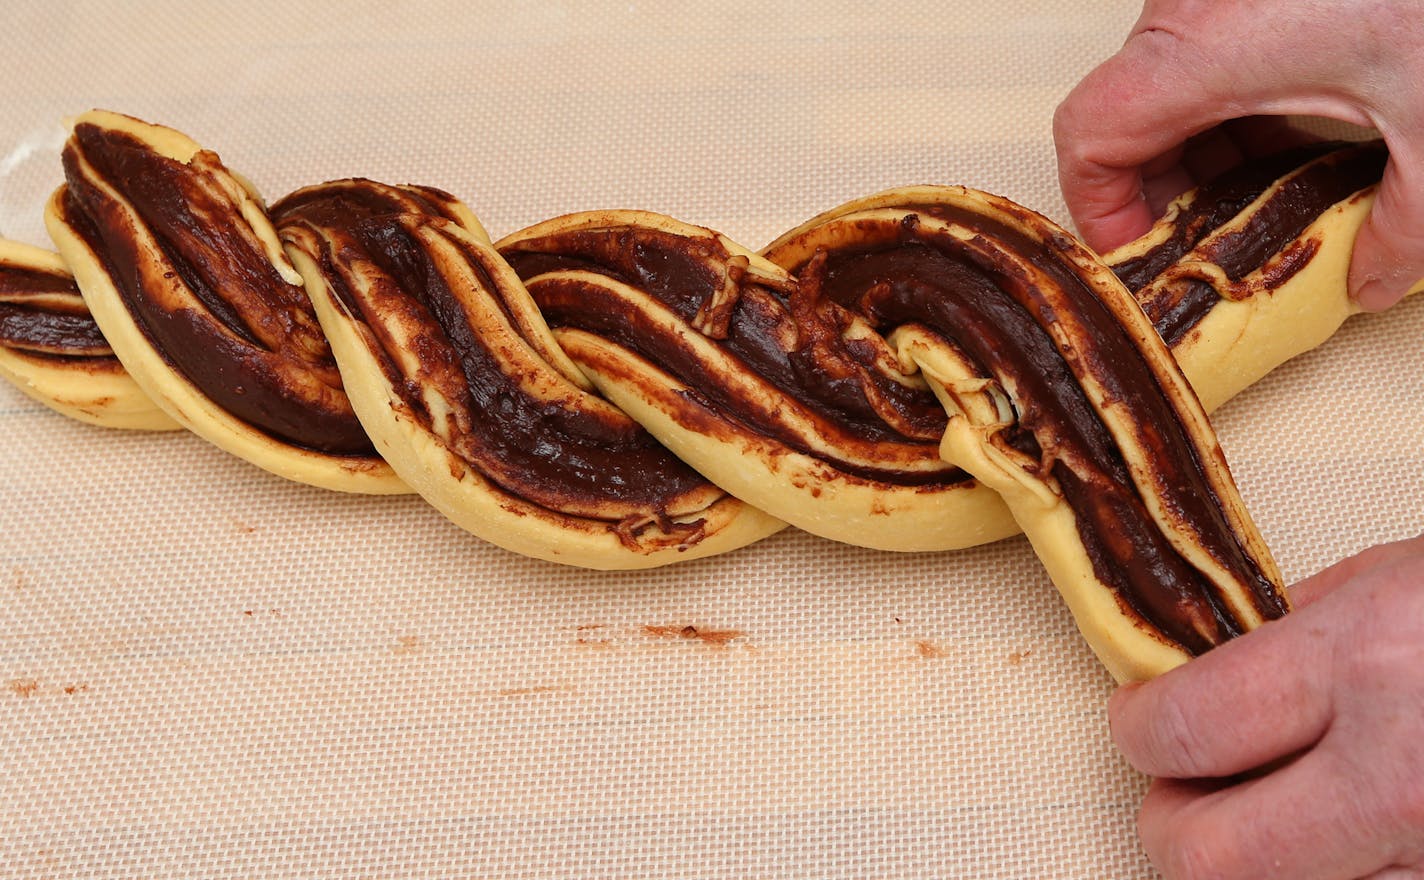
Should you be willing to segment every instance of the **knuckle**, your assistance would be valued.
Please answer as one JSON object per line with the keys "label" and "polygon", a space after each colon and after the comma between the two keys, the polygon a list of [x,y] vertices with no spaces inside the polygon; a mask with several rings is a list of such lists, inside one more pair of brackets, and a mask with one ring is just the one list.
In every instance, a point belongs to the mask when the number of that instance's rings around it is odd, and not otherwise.
{"label": "knuckle", "polygon": [[1169,691],[1159,702],[1154,723],[1154,736],[1150,738],[1148,745],[1149,756],[1155,766],[1163,769],[1165,773],[1182,778],[1194,778],[1209,775],[1206,745],[1193,720],[1191,711],[1181,696]]}
{"label": "knuckle", "polygon": [[1391,260],[1408,264],[1412,267],[1424,260],[1424,226],[1424,193],[1397,182],[1399,158],[1392,158],[1385,182],[1381,185],[1365,226],[1361,231],[1361,238],[1373,239],[1373,245]]}
{"label": "knuckle", "polygon": [[1069,149],[1075,146],[1072,136],[1078,127],[1078,113],[1074,93],[1070,93],[1068,97],[1055,108],[1052,119],[1052,131],[1055,142],[1062,153],[1068,153]]}
{"label": "knuckle", "polygon": [[1056,106],[1052,120],[1052,134],[1059,157],[1077,166],[1091,166],[1101,164],[1111,158],[1104,154],[1109,152],[1114,135],[1100,124],[1104,110],[1114,101],[1115,89],[1111,70],[1105,66],[1091,73]]}

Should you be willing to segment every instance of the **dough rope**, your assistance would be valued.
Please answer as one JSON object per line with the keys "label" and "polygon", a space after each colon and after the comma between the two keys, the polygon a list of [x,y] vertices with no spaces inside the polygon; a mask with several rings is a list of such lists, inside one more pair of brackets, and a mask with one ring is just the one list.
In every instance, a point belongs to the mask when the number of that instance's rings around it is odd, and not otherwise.
{"label": "dough rope", "polygon": [[1369,209],[1384,157],[1377,144],[1311,151],[1252,167],[1182,197],[1144,238],[1100,259],[1066,231],[1015,202],[963,187],[908,187],[860,199],[818,216],[756,254],[716,232],[643,211],[586,212],[545,221],[493,243],[466,206],[442,190],[351,179],[304,188],[266,208],[254,187],[182,133],[98,110],[79,116],[63,155],[66,178],[45,211],[60,257],[23,246],[0,249],[0,373],[63,413],[113,427],[186,427],[233,454],[289,479],[351,492],[416,492],[469,532],[527,556],[597,568],[641,568],[733,550],[790,524],[834,540],[903,552],[967,547],[1025,530],[1095,652],[1119,679],[1150,677],[1288,610],[1280,576],[1232,481],[1205,413],[1282,362],[1326,339],[1353,310],[1344,282],[1354,232]]}

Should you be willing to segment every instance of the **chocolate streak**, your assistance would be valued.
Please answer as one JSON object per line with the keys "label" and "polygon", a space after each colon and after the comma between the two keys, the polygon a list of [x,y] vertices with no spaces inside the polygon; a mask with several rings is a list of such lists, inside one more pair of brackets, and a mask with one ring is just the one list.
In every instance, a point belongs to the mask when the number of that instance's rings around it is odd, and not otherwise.
{"label": "chocolate streak", "polygon": [[[1293,241],[1329,207],[1379,182],[1388,155],[1381,142],[1344,147],[1338,144],[1315,145],[1249,163],[1199,188],[1193,200],[1180,211],[1167,239],[1143,253],[1117,262],[1111,268],[1134,293],[1164,340],[1174,346],[1211,311],[1225,294],[1204,280],[1190,278],[1151,292],[1144,288],[1280,182],[1240,229],[1219,236],[1199,253],[1200,260],[1218,265],[1233,283],[1261,268],[1273,256],[1288,249]],[[1308,263],[1318,244],[1302,240],[1265,281],[1272,288],[1280,286]]]}
{"label": "chocolate streak", "polygon": [[1106,396],[1125,405],[1167,493],[1166,509],[1198,529],[1205,539],[1205,550],[1249,589],[1257,608],[1266,619],[1286,613],[1280,597],[1238,541],[1210,487],[1191,440],[1138,348],[1107,308],[1056,253],[1012,229],[978,215],[963,215],[960,222],[1011,255],[1008,261],[991,256],[944,233],[926,232],[911,214],[894,244],[836,251],[824,263],[825,294],[869,317],[881,328],[920,323],[961,347],[1011,393],[1020,428],[1032,432],[1050,474],[1077,516],[1080,536],[1099,578],[1156,631],[1195,654],[1240,632],[1215,586],[1174,550],[1138,496],[1120,451],[1044,326],[1053,319],[1050,301],[1020,280],[1012,261],[1034,265],[1071,299],[1075,317],[1088,328],[1087,337],[1074,342]]}
{"label": "chocolate streak", "polygon": [[110,347],[85,307],[73,279],[67,274],[47,271],[0,261],[0,345],[32,355],[62,359],[107,360],[117,364]]}
{"label": "chocolate streak", "polygon": [[[286,282],[242,228],[236,208],[217,193],[205,173],[219,165],[212,153],[201,153],[186,164],[163,157],[133,135],[80,123],[63,152],[68,188],[61,205],[63,218],[103,262],[128,311],[157,352],[185,378],[231,415],[282,441],[332,455],[374,456],[374,451],[341,390],[340,380],[302,289]],[[203,308],[165,309],[159,297],[164,292],[144,288],[151,256],[130,233],[125,208],[135,210],[183,284],[195,295]],[[100,181],[121,195],[116,199],[100,186]]]}
{"label": "chocolate streak", "polygon": [[[309,228],[329,243],[317,257],[332,290],[352,316],[362,319],[376,339],[389,344],[380,327],[387,317],[420,327],[421,376],[403,378],[390,351],[377,351],[391,384],[411,411],[422,415],[429,430],[432,421],[413,379],[434,385],[455,408],[457,429],[442,436],[447,445],[510,494],[562,513],[614,520],[643,517],[696,539],[697,523],[672,523],[665,518],[697,511],[724,494],[656,442],[640,425],[613,409],[586,407],[566,397],[549,401],[529,393],[495,347],[472,327],[466,309],[493,308],[515,328],[521,321],[498,294],[499,286],[482,265],[489,259],[447,231],[441,235],[478,279],[477,290],[452,290],[448,272],[415,233],[448,229],[428,216],[389,213],[393,205],[360,185],[333,184],[314,188],[273,207],[285,237]],[[381,281],[362,293],[346,282],[346,271],[360,262],[376,268]]]}
{"label": "chocolate streak", "polygon": [[[772,419],[758,418],[721,378],[679,341],[654,332],[631,305],[602,287],[547,274],[565,270],[587,270],[647,292],[685,321],[692,323],[724,282],[705,262],[725,260],[728,254],[717,245],[652,229],[571,231],[548,240],[520,241],[502,254],[526,282],[551,326],[585,329],[638,354],[679,380],[702,404],[749,429],[825,461],[847,474],[897,485],[944,485],[966,482],[970,476],[939,461],[938,445],[947,417],[930,391],[906,386],[875,368],[874,356],[864,343],[846,342],[840,334],[851,315],[835,303],[816,301],[804,290],[778,291],[753,283],[744,284],[719,340],[724,351],[785,395],[807,408],[824,427],[823,438],[843,432],[864,443],[899,444],[917,450],[922,461],[935,463],[934,469],[907,470],[890,461],[880,464],[855,461],[809,450],[798,436]],[[887,424],[886,409],[902,428]]]}

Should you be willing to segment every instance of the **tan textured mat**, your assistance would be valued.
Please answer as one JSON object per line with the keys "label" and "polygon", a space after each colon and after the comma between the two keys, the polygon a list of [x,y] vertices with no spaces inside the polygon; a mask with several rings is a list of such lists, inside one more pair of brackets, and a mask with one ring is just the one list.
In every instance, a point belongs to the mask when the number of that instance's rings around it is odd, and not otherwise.
{"label": "tan textured mat", "polygon": [[[280,481],[187,436],[111,432],[67,421],[4,385],[0,394],[0,870],[2,877],[1151,877],[1132,827],[1144,783],[1110,747],[1103,703],[1111,689],[1023,538],[965,552],[906,556],[849,548],[789,530],[732,555],[648,572],[605,575],[526,560],[477,542],[415,498],[347,497]],[[347,174],[441,186],[466,199],[496,237],[564,211],[615,206],[664,211],[758,247],[815,213],[855,196],[910,182],[963,183],[999,192],[1064,221],[1049,133],[1052,108],[1078,77],[1118,45],[1138,12],[1132,2],[981,0],[954,4],[372,3],[64,3],[11,0],[0,40],[0,235],[45,244],[40,209],[58,181],[63,117],[99,105],[177,126],[218,151],[270,196]],[[1424,301],[1351,321],[1334,340],[1271,375],[1213,417],[1243,493],[1289,580],[1370,544],[1415,534],[1423,521]]]}

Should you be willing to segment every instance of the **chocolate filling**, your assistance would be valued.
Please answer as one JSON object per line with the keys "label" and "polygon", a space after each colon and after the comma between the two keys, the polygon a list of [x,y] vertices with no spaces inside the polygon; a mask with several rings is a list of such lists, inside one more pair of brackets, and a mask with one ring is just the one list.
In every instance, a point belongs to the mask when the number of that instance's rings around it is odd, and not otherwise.
{"label": "chocolate filling", "polygon": [[[1267,191],[1282,177],[1286,179],[1253,213],[1243,228],[1221,236],[1202,251],[1202,259],[1220,266],[1231,281],[1238,281],[1263,266],[1271,257],[1284,250],[1329,207],[1380,181],[1387,155],[1382,142],[1343,147],[1339,144],[1322,144],[1294,150],[1244,165],[1201,187],[1193,200],[1179,213],[1170,237],[1142,254],[1120,261],[1111,268],[1131,291],[1139,292],[1139,301],[1164,340],[1175,346],[1220,301],[1220,293],[1207,281],[1190,279],[1149,294],[1143,289]],[[1293,253],[1265,281],[1270,288],[1278,287],[1309,263],[1315,246]]]}
{"label": "chocolate filling", "polygon": [[[104,264],[129,313],[159,354],[202,393],[233,416],[284,442],[334,455],[371,456],[375,452],[341,391],[333,360],[311,338],[315,320],[302,288],[288,284],[243,231],[233,206],[214,193],[197,164],[217,162],[211,154],[200,154],[188,165],[163,157],[129,134],[80,123],[63,153],[68,185],[61,209],[66,220]],[[180,278],[203,307],[169,310],[143,284],[151,257],[130,234],[125,208],[133,207]],[[99,179],[123,195],[121,203],[88,178],[81,157]],[[231,300],[235,290],[262,307],[257,313],[235,307]],[[283,340],[277,347],[259,342],[261,336]]]}
{"label": "chocolate filling", "polygon": [[35,354],[57,357],[112,358],[108,344],[91,317],[59,313],[9,304],[0,303],[0,345]]}
{"label": "chocolate filling", "polygon": [[[352,315],[365,316],[369,327],[380,323],[379,309],[398,309],[403,320],[418,320],[431,344],[421,354],[430,367],[422,378],[438,382],[446,363],[457,372],[456,381],[441,382],[440,391],[468,416],[459,435],[443,438],[448,445],[508,493],[553,510],[584,515],[596,511],[615,518],[641,514],[662,517],[685,514],[691,496],[721,495],[700,475],[671,454],[628,417],[576,405],[565,399],[549,400],[532,395],[509,370],[500,353],[472,327],[461,300],[482,299],[514,320],[483,263],[486,258],[453,236],[446,235],[489,294],[453,291],[437,258],[415,238],[408,223],[421,221],[385,212],[392,205],[356,188],[344,188],[279,203],[273,211],[285,230],[309,227],[331,242],[324,257],[327,281]],[[379,300],[357,294],[344,280],[338,264],[369,260],[391,284],[384,285]],[[400,378],[393,359],[381,351],[388,377],[408,408],[429,418],[417,388]],[[663,528],[697,529],[697,523],[663,523]]]}
{"label": "chocolate filling", "polygon": [[8,296],[50,293],[68,294],[77,296],[80,292],[70,276],[16,265],[0,261],[0,299]]}
{"label": "chocolate filling", "polygon": [[320,229],[348,230],[361,221],[395,214],[410,213],[459,220],[453,208],[458,202],[454,195],[434,187],[412,186],[393,186],[362,178],[352,178],[303,188],[280,199],[270,207],[270,216],[279,227],[287,221],[303,222]]}
{"label": "chocolate filling", "polygon": [[[948,236],[927,234],[911,221],[903,226],[901,240],[891,245],[833,251],[825,262],[823,286],[827,295],[887,328],[911,322],[925,325],[961,347],[1013,394],[1020,427],[1031,432],[1066,500],[1076,513],[1081,538],[1099,578],[1157,632],[1196,654],[1239,632],[1215,587],[1174,550],[1148,514],[1114,442],[1042,325],[1052,316],[1031,290],[1019,284],[1011,265],[997,263]],[[1239,544],[1204,475],[1194,447],[1161,390],[1143,378],[1152,375],[1141,353],[1098,298],[1048,250],[1008,228],[968,215],[963,221],[1016,256],[1044,270],[1072,299],[1075,313],[1090,331],[1082,351],[1109,397],[1127,406],[1168,492],[1167,511],[1201,530],[1207,552],[1246,585],[1264,617],[1281,616],[1286,611],[1274,589]]]}
{"label": "chocolate filling", "polygon": [[[72,278],[68,275],[0,262],[0,345],[35,355],[60,358],[112,359],[112,350],[78,297],[80,293]],[[51,297],[55,294],[67,295],[74,304],[56,303]]]}

